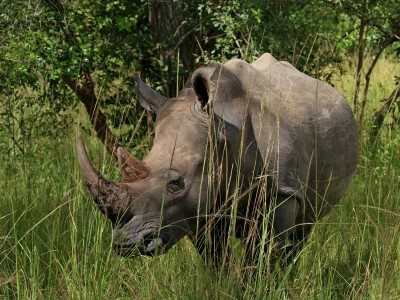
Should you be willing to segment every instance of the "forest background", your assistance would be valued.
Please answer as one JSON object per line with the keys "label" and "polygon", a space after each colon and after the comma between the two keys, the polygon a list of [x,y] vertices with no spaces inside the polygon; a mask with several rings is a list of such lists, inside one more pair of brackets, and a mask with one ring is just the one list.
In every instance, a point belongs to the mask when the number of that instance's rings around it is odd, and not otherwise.
{"label": "forest background", "polygon": [[[272,298],[393,298],[400,297],[400,187],[400,99],[400,5],[394,0],[369,0],[351,1],[329,0],[293,1],[183,0],[145,1],[40,0],[22,1],[0,0],[0,297],[13,298],[148,298],[239,298],[266,295]],[[266,52],[291,63],[301,71],[335,86],[349,101],[359,126],[361,152],[359,169],[352,188],[333,214],[316,225],[311,241],[300,256],[287,270],[259,276],[250,282],[241,276],[240,268],[230,267],[228,277],[222,272],[211,273],[196,255],[189,242],[184,240],[167,255],[150,260],[143,258],[132,260],[117,257],[112,251],[110,226],[91,205],[82,185],[76,162],[74,147],[77,133],[84,132],[100,169],[111,177],[117,178],[112,152],[116,145],[123,145],[140,158],[149,151],[154,131],[154,115],[144,111],[136,100],[134,75],[138,75],[160,93],[170,97],[174,96],[195,69],[206,64],[240,58],[251,62]]]}

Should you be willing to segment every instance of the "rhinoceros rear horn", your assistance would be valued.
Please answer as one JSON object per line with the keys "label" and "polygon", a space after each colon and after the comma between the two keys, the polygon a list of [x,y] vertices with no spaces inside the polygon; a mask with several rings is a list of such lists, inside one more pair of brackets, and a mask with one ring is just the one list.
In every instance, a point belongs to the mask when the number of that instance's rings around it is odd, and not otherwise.
{"label": "rhinoceros rear horn", "polygon": [[114,182],[103,177],[93,166],[89,160],[82,136],[79,136],[77,142],[77,155],[79,163],[84,179],[86,185],[92,197],[102,213],[106,215],[113,223],[116,223],[118,216],[123,214],[127,208],[126,201],[123,201],[120,196],[121,192],[120,186]]}
{"label": "rhinoceros rear horn", "polygon": [[168,99],[169,98],[164,97],[158,93],[137,77],[134,78],[137,84],[137,89],[138,99],[142,107],[149,111],[153,111],[157,113],[157,112],[165,103]]}
{"label": "rhinoceros rear horn", "polygon": [[145,164],[141,162],[129,153],[128,151],[121,147],[117,148],[117,154],[118,162],[120,169],[122,180],[123,182],[128,183],[147,178],[150,174],[150,171]]}

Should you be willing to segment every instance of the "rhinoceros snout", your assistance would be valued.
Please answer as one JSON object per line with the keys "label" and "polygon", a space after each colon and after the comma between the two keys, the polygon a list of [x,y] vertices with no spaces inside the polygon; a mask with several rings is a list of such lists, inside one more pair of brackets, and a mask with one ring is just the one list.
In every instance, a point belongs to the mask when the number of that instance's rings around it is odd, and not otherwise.
{"label": "rhinoceros snout", "polygon": [[148,220],[143,216],[135,216],[128,222],[122,225],[117,226],[114,230],[113,246],[117,253],[123,256],[147,255],[151,256],[155,254],[161,254],[165,252],[165,245],[168,244],[168,236],[159,232],[158,226],[158,222],[154,220]]}
{"label": "rhinoceros snout", "polygon": [[142,255],[153,256],[157,254],[161,254],[165,253],[165,244],[161,237],[156,237],[152,234],[148,234],[150,235],[145,236],[141,243],[128,243],[124,242],[120,243],[119,241],[114,241],[113,244],[114,249],[119,255],[127,257],[132,257]]}

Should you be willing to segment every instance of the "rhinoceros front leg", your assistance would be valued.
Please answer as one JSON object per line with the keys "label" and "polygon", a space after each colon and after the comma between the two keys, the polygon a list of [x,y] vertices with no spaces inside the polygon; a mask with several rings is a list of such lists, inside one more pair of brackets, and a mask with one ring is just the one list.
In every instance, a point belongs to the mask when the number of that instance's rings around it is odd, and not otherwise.
{"label": "rhinoceros front leg", "polygon": [[273,253],[271,259],[273,264],[278,258],[283,264],[290,263],[292,259],[301,249],[309,234],[311,229],[311,224],[296,224],[296,219],[298,219],[298,215],[300,208],[299,200],[295,197],[279,196],[278,194],[272,213],[272,220],[271,220],[274,236],[274,246],[272,249]]}
{"label": "rhinoceros front leg", "polygon": [[[274,265],[278,259],[286,260],[301,247],[301,242],[305,236],[298,231],[296,227],[296,220],[300,207],[298,200],[294,197],[278,195],[274,201],[269,214],[260,214],[254,223],[257,228],[249,229],[243,237],[245,244],[245,259],[248,267],[254,269],[260,267],[260,258],[268,260],[266,264]],[[270,216],[268,221],[269,225],[266,229],[264,219],[266,215]],[[260,255],[260,251],[264,251],[264,255]],[[267,252],[272,250],[272,253]],[[270,241],[274,242],[272,245]]]}
{"label": "rhinoceros front leg", "polygon": [[278,196],[274,205],[272,213],[272,225],[276,241],[280,243],[287,241],[292,232],[294,231],[296,223],[296,219],[299,211],[300,206],[298,200],[294,197]]}

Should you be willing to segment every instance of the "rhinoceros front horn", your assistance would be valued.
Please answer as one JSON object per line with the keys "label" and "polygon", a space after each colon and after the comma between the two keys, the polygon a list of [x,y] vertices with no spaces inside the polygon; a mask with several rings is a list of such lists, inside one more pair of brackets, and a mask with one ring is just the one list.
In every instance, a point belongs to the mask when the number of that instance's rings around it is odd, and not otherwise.
{"label": "rhinoceros front horn", "polygon": [[79,136],[77,142],[77,154],[79,163],[84,179],[86,185],[90,193],[101,212],[107,216],[114,225],[118,221],[118,217],[122,215],[127,208],[127,201],[126,196],[119,185],[114,182],[103,177],[93,166],[89,160],[82,136]]}

